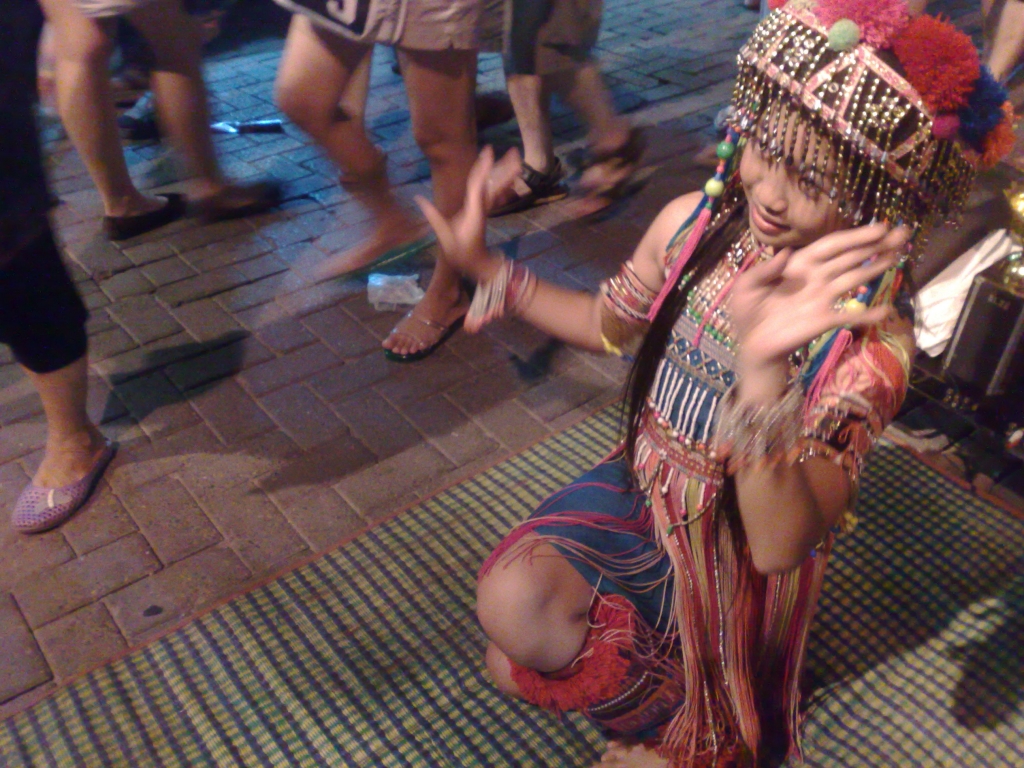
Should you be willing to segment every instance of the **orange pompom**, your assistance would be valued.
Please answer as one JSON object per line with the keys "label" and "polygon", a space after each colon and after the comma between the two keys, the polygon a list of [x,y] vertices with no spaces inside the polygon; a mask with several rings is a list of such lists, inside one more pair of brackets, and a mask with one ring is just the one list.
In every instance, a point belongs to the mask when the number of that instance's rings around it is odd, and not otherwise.
{"label": "orange pompom", "polygon": [[984,139],[984,150],[980,162],[981,168],[990,168],[995,166],[998,162],[1009,154],[1015,146],[1016,138],[1013,125],[1014,121],[1014,112],[1009,100],[1002,105],[1004,118]]}
{"label": "orange pompom", "polygon": [[955,112],[967,104],[967,100],[980,74],[980,59],[971,39],[950,23],[934,17],[922,15],[912,20],[893,40],[893,50],[904,70],[908,81],[918,92],[932,113]]}

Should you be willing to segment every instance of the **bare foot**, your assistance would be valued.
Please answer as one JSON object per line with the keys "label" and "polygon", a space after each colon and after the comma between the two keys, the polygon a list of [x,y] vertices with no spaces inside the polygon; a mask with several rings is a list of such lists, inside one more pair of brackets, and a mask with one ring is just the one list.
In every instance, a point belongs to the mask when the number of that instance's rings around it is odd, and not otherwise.
{"label": "bare foot", "polygon": [[404,215],[393,220],[382,222],[371,236],[357,246],[329,259],[316,271],[316,277],[321,280],[338,277],[365,267],[390,250],[406,244],[410,244],[427,236],[431,230],[425,222],[418,222]]}
{"label": "bare foot", "polygon": [[618,741],[610,741],[601,760],[594,768],[668,768],[669,764],[668,760],[657,755],[655,751],[642,745],[636,745],[628,746]]}
{"label": "bare foot", "polygon": [[90,425],[88,429],[63,439],[48,441],[43,459],[33,479],[35,485],[45,488],[58,488],[76,482],[92,470],[106,446],[106,440],[94,426]]}
{"label": "bare foot", "polygon": [[455,294],[434,296],[430,290],[411,312],[399,322],[382,344],[385,349],[397,355],[410,355],[421,351],[436,344],[452,324],[468,312],[469,302],[457,285]]}

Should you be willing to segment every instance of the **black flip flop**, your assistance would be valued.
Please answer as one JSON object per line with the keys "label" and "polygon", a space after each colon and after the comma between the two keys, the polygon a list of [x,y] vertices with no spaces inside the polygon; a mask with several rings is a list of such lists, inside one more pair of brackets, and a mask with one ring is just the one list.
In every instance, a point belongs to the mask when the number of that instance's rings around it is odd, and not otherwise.
{"label": "black flip flop", "polygon": [[436,330],[443,329],[443,333],[434,344],[412,353],[401,355],[387,349],[384,350],[385,357],[389,360],[400,363],[410,363],[422,360],[430,356],[464,325],[465,315],[460,316],[447,327],[441,326],[441,324],[414,316],[412,310],[402,319],[413,319]]}
{"label": "black flip flop", "polygon": [[131,238],[145,233],[175,221],[183,215],[186,209],[186,200],[182,194],[173,194],[159,195],[167,200],[166,204],[160,208],[139,215],[123,216],[104,216],[102,225],[105,233],[110,240],[117,241]]}

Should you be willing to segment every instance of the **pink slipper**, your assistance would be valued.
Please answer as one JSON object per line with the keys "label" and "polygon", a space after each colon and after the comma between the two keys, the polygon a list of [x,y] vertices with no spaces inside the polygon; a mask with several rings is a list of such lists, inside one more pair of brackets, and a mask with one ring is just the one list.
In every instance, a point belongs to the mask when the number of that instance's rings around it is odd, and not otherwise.
{"label": "pink slipper", "polygon": [[99,479],[117,451],[118,444],[108,440],[102,453],[91,470],[81,479],[68,485],[54,489],[44,488],[31,483],[24,490],[17,501],[11,520],[12,528],[23,533],[39,533],[50,529],[64,522],[83,506],[93,491]]}

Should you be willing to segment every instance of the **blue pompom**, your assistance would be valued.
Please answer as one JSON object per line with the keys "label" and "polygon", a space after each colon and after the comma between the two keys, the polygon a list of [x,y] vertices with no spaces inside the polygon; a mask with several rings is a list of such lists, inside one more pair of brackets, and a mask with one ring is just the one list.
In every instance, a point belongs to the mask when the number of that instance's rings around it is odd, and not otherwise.
{"label": "blue pompom", "polygon": [[968,104],[959,111],[960,127],[960,136],[970,146],[978,152],[984,152],[984,139],[1005,117],[1001,107],[1008,97],[1006,89],[994,77],[988,67],[982,66],[973,91],[968,98]]}

